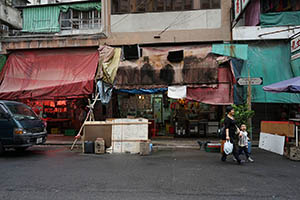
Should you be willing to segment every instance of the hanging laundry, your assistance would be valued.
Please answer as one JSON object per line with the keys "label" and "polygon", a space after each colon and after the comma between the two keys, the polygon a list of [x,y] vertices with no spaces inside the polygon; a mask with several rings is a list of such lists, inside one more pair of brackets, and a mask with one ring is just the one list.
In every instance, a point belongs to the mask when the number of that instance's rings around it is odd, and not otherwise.
{"label": "hanging laundry", "polygon": [[178,99],[182,99],[186,98],[187,94],[187,86],[169,86],[168,89],[168,96],[169,98]]}
{"label": "hanging laundry", "polygon": [[102,104],[108,104],[110,102],[112,95],[113,87],[112,87],[108,84],[106,84],[106,83],[102,81],[98,81],[97,83],[100,99]]}

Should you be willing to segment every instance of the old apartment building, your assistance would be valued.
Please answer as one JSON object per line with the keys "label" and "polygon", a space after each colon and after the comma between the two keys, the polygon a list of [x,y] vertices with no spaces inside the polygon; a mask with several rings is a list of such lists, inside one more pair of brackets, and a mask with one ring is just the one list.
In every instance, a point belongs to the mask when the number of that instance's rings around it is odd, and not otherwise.
{"label": "old apartment building", "polygon": [[[15,31],[2,41],[2,51],[4,54],[8,50],[39,48],[53,48],[87,46],[96,46],[99,44],[118,45],[131,44],[151,44],[174,43],[197,42],[211,42],[226,41],[230,40],[230,9],[231,5],[230,1],[212,0],[178,0],[174,1],[144,0],[80,1],[72,1],[64,0],[48,1],[38,0],[26,5],[18,5],[17,7],[22,13],[23,28],[19,31]],[[82,9],[72,8],[73,7],[82,6]]]}
{"label": "old apartment building", "polygon": [[[231,42],[231,1],[223,0],[104,0],[100,1],[40,0],[33,0],[17,5],[6,5],[17,11],[19,26],[10,26],[8,31],[2,35],[0,52],[7,60],[5,74],[1,77],[0,97],[6,99],[18,99],[22,98],[39,99],[80,98],[84,95],[89,95],[95,91],[94,78],[98,62],[98,54],[102,55],[104,47],[108,46],[122,50],[120,63],[117,70],[113,69],[115,79],[109,82],[114,89],[113,99],[107,107],[100,107],[98,111],[106,117],[125,117],[129,115],[151,119],[156,127],[150,128],[156,131],[169,130],[171,124],[177,134],[188,134],[182,126],[187,124],[175,124],[174,117],[177,112],[177,99],[184,98],[189,106],[187,111],[191,117],[184,120],[189,121],[190,126],[200,127],[195,134],[206,133],[216,133],[223,110],[223,105],[233,104],[233,76],[228,58],[212,53],[220,48],[223,42]],[[84,77],[76,72],[79,68],[83,70],[90,69]],[[165,93],[172,85],[175,96],[170,97],[171,92]],[[202,122],[198,124],[193,122],[195,115]],[[54,85],[59,81],[65,83],[64,87]],[[15,76],[19,71],[13,69],[17,66],[21,73]],[[116,61],[106,61],[108,65]],[[79,77],[75,82],[74,75]],[[18,81],[18,85],[11,84]]]}

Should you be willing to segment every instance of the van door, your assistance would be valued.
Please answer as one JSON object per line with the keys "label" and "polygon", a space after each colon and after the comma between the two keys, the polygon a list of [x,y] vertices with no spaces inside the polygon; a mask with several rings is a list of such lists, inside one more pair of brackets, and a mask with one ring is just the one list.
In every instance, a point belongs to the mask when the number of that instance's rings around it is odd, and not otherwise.
{"label": "van door", "polygon": [[14,123],[12,119],[7,119],[7,117],[5,117],[8,113],[6,109],[3,105],[0,104],[0,139],[3,145],[9,145],[13,144],[13,139]]}

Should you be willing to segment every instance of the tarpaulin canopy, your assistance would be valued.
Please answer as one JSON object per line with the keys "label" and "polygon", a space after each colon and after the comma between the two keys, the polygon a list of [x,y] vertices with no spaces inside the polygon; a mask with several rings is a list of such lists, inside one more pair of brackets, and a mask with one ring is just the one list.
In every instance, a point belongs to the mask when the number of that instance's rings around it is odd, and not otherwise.
{"label": "tarpaulin canopy", "polygon": [[59,32],[60,30],[59,18],[60,12],[60,8],[57,6],[46,6],[44,7],[32,7],[24,8],[23,11],[23,27],[22,31],[27,32]]}
{"label": "tarpaulin canopy", "polygon": [[283,81],[279,82],[269,85],[263,87],[264,90],[270,92],[275,92],[279,93],[279,92],[296,93],[300,93],[300,76],[297,77]]}
{"label": "tarpaulin canopy", "polygon": [[66,49],[44,50],[18,51],[14,52],[9,56],[1,74],[0,99],[24,99],[28,98],[41,99],[50,99],[58,97],[65,97],[87,95],[93,93],[93,83],[98,61],[98,53],[97,49],[86,49]]}
{"label": "tarpaulin canopy", "polygon": [[238,58],[243,60],[247,60],[248,58],[248,45],[246,44],[213,44],[212,47],[212,53],[218,54],[221,55],[233,57]]}
{"label": "tarpaulin canopy", "polygon": [[[218,71],[217,69],[218,65],[217,60],[218,56],[210,53],[211,51],[211,45],[193,45],[189,46],[165,47],[143,47],[142,50],[143,57],[136,60],[129,60],[121,61],[116,78],[116,89],[137,89],[144,88],[142,89],[157,88],[165,88],[169,85],[179,85],[196,86],[205,85],[208,87],[216,87],[218,79]],[[184,56],[182,61],[178,62],[170,62],[167,58],[169,52],[179,51],[184,50]]]}
{"label": "tarpaulin canopy", "polygon": [[27,7],[23,8],[23,27],[22,31],[27,32],[59,32],[60,30],[60,25],[59,21],[60,13],[62,12],[66,12],[70,9],[81,11],[85,11],[96,10],[101,11],[101,3],[100,1],[98,2],[90,2],[70,4],[63,4],[65,5],[59,4],[60,5],[55,4],[47,6],[31,7]]}
{"label": "tarpaulin canopy", "polygon": [[233,104],[233,75],[232,70],[228,67],[219,67],[218,70],[219,83],[217,88],[197,87],[199,88],[188,88],[187,93],[187,99],[196,101],[208,104],[217,105],[228,105]]}
{"label": "tarpaulin canopy", "polygon": [[96,75],[96,79],[101,79],[102,81],[112,85],[114,84],[114,81],[117,74],[118,68],[120,63],[121,55],[121,48],[115,48],[108,46],[103,46],[101,45],[98,50],[99,52],[99,67]]}
{"label": "tarpaulin canopy", "polygon": [[267,13],[261,14],[260,19],[262,28],[263,27],[284,26],[293,26],[300,25],[300,11],[292,11],[290,12],[279,12]]}
{"label": "tarpaulin canopy", "polygon": [[[263,86],[269,85],[277,82],[289,79],[295,77],[291,67],[291,63],[290,42],[284,41],[262,41],[260,42],[250,43],[248,47],[248,61],[243,62],[242,69],[238,69],[241,71],[240,76],[236,76],[236,78],[243,77],[248,77],[248,73],[250,70],[250,75],[252,78],[259,77],[263,77],[263,85],[258,85],[252,86],[252,102],[257,103],[300,103],[300,94],[276,93],[265,92],[263,89]],[[244,99],[246,99],[246,93],[247,87],[244,87]]]}
{"label": "tarpaulin canopy", "polygon": [[80,3],[70,4],[61,5],[59,6],[62,12],[67,12],[70,8],[75,10],[82,11],[86,11],[95,9],[99,11],[101,10],[101,1],[99,1],[97,2]]}

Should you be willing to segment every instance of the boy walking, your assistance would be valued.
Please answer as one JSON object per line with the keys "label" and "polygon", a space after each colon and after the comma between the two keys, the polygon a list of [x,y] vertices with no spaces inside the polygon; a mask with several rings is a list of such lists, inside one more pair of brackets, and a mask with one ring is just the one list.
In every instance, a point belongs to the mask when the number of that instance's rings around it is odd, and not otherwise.
{"label": "boy walking", "polygon": [[241,152],[244,152],[246,157],[249,162],[254,162],[254,160],[249,156],[248,147],[248,140],[249,142],[248,134],[246,130],[246,125],[244,124],[242,124],[240,130],[238,146],[239,146],[239,155],[243,153]]}

